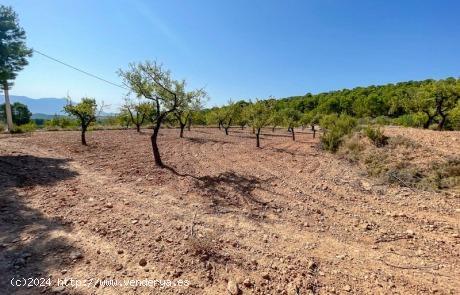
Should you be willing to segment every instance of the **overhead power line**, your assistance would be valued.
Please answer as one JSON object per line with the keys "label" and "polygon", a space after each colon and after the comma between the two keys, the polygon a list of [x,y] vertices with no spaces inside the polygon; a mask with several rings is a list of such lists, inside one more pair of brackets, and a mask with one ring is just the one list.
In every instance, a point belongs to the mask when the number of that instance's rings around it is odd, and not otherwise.
{"label": "overhead power line", "polygon": [[76,67],[57,59],[46,54],[35,49],[33,49],[34,52],[39,54],[49,59],[66,66],[72,69],[77,71],[94,78],[114,86],[127,90],[129,90],[129,89],[123,86],[110,81],[96,75],[88,72]]}

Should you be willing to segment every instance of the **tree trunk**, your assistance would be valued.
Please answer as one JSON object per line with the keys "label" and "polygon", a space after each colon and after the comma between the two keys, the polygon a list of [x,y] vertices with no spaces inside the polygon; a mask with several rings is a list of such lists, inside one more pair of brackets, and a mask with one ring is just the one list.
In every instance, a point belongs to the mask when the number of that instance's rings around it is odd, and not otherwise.
{"label": "tree trunk", "polygon": [[180,123],[180,138],[183,138],[184,128],[185,130],[185,124]]}
{"label": "tree trunk", "polygon": [[260,128],[258,128],[256,135],[256,147],[259,148],[260,146]]}
{"label": "tree trunk", "polygon": [[225,133],[227,136],[228,134],[229,125],[228,127],[224,127]]}
{"label": "tree trunk", "polygon": [[294,128],[291,128],[292,136],[292,140],[295,141],[295,133]]}
{"label": "tree trunk", "polygon": [[241,128],[241,130],[244,130],[244,125],[242,125]]}
{"label": "tree trunk", "polygon": [[446,121],[447,115],[441,115],[441,119],[438,124],[438,129],[439,131],[443,129]]}
{"label": "tree trunk", "polygon": [[193,119],[189,118],[187,128],[188,131],[191,131],[192,120]]}
{"label": "tree trunk", "polygon": [[428,114],[428,120],[424,123],[423,127],[424,129],[428,129],[430,125],[431,125],[434,118],[434,116],[429,116]]}
{"label": "tree trunk", "polygon": [[315,125],[311,125],[311,129],[313,132],[313,138],[315,138],[316,132]]}
{"label": "tree trunk", "polygon": [[218,125],[219,130],[221,130],[222,121],[221,123],[219,120]]}
{"label": "tree trunk", "polygon": [[83,145],[87,146],[85,145],[87,145],[86,140],[85,133],[86,135],[86,127],[82,126],[81,139],[82,146]]}
{"label": "tree trunk", "polygon": [[137,132],[141,133],[140,132],[140,124],[136,124],[136,128]]}
{"label": "tree trunk", "polygon": [[273,126],[272,128],[272,132],[276,132],[275,131],[276,126]]}
{"label": "tree trunk", "polygon": [[157,143],[157,138],[159,133],[161,122],[161,121],[162,120],[158,119],[154,128],[154,131],[151,137],[151,141],[155,164],[160,167],[164,167],[163,162],[162,164],[161,157],[159,151],[159,149]]}
{"label": "tree trunk", "polygon": [[5,107],[7,123],[7,127],[9,132],[11,132],[13,129],[12,113],[11,108],[10,99],[9,101],[8,82],[6,81],[3,82],[3,86],[5,101]]}

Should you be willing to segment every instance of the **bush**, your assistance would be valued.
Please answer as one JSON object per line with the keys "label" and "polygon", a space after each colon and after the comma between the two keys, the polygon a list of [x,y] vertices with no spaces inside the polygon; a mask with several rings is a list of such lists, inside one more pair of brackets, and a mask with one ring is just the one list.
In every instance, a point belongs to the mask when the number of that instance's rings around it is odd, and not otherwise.
{"label": "bush", "polygon": [[34,121],[32,121],[26,124],[20,125],[19,128],[20,128],[24,131],[22,132],[32,132],[36,130],[37,128],[37,126]]}
{"label": "bush", "polygon": [[343,114],[339,116],[336,114],[331,114],[323,117],[320,121],[320,126],[326,131],[321,138],[321,141],[323,149],[333,152],[336,152],[343,140],[344,136],[350,133],[357,124],[356,120],[350,116]]}
{"label": "bush", "polygon": [[340,146],[340,145],[342,141],[343,134],[337,130],[336,129],[332,129],[327,132],[321,137],[321,141],[323,149],[333,152],[336,152]]}
{"label": "bush", "polygon": [[23,133],[36,131],[37,127],[34,121],[29,122],[29,123],[18,126],[14,126],[12,130],[11,131],[12,134],[18,134]]}
{"label": "bush", "polygon": [[460,102],[459,102],[456,107],[449,112],[448,122],[452,130],[460,130]]}
{"label": "bush", "polygon": [[394,124],[406,127],[416,127],[420,128],[423,127],[424,122],[426,122],[427,118],[425,114],[421,113],[414,113],[412,114],[405,114],[393,120]]}
{"label": "bush", "polygon": [[10,131],[11,134],[20,134],[25,132],[18,126],[13,126],[13,129],[11,130]]}
{"label": "bush", "polygon": [[355,132],[350,135],[346,136],[343,140],[343,142],[340,147],[339,153],[351,162],[357,162],[361,159],[362,153],[365,149],[365,145],[361,142],[361,135],[359,132]]}
{"label": "bush", "polygon": [[369,126],[365,129],[365,134],[376,147],[381,147],[385,146],[388,142],[388,137],[384,135],[384,134],[383,130],[379,127],[375,127]]}
{"label": "bush", "polygon": [[379,125],[387,125],[391,124],[391,121],[389,117],[385,116],[380,116],[375,118],[375,123]]}
{"label": "bush", "polygon": [[55,130],[64,129],[75,128],[79,126],[77,121],[68,117],[64,116],[56,116],[51,119],[52,120],[48,120],[45,122],[45,126],[46,126],[48,130]]}
{"label": "bush", "polygon": [[34,119],[31,121],[36,122],[34,123],[38,126],[43,126],[45,122],[45,119],[39,118],[35,118],[37,119]]}
{"label": "bush", "polygon": [[358,119],[358,124],[361,125],[367,125],[371,123],[372,119],[371,117],[363,117]]}

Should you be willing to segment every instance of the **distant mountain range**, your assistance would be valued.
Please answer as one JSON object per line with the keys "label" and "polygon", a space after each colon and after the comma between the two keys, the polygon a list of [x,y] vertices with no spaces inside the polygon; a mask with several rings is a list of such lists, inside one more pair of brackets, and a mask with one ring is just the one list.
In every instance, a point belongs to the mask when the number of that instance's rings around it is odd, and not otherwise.
{"label": "distant mountain range", "polygon": [[[26,105],[33,114],[56,115],[54,114],[60,115],[64,115],[63,111],[63,107],[67,104],[67,98],[43,98],[35,99],[24,96],[18,96],[10,95],[10,99],[11,103],[19,102]],[[0,97],[0,103],[4,103],[4,97],[2,94]]]}
{"label": "distant mountain range", "polygon": [[[11,103],[18,102],[26,105],[32,113],[32,118],[36,118],[49,119],[56,115],[66,115],[63,111],[64,106],[68,103],[66,98],[41,98],[35,99],[28,97],[24,96],[20,96],[10,95],[10,99]],[[100,116],[109,116],[114,114],[110,113],[102,112]],[[4,103],[4,96],[0,94],[0,104]]]}

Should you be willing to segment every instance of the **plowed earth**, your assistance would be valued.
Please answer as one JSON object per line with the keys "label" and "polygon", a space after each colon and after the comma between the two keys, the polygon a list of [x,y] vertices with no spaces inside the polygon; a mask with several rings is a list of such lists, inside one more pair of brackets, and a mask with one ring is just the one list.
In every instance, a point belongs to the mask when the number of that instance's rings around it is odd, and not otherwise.
{"label": "plowed earth", "polygon": [[[27,136],[3,135],[0,139],[0,294],[238,294],[460,294],[460,238],[459,234],[460,200],[456,193],[419,191],[394,185],[377,184],[357,167],[338,157],[322,151],[311,134],[298,132],[295,143],[285,130],[263,132],[260,149],[255,149],[255,139],[249,130],[231,129],[228,136],[215,128],[194,128],[181,139],[175,129],[161,129],[159,143],[166,169],[154,168],[150,144],[150,129],[138,134],[133,130],[95,131],[88,135],[88,148],[79,145],[79,132],[36,132]],[[389,133],[407,136],[438,153],[458,154],[460,150],[460,132],[433,133],[429,131],[395,128]],[[189,287],[114,287],[101,285],[57,287],[57,279],[83,279],[188,280]],[[12,287],[10,279],[51,277],[51,286]],[[434,135],[443,139],[433,140]]]}

